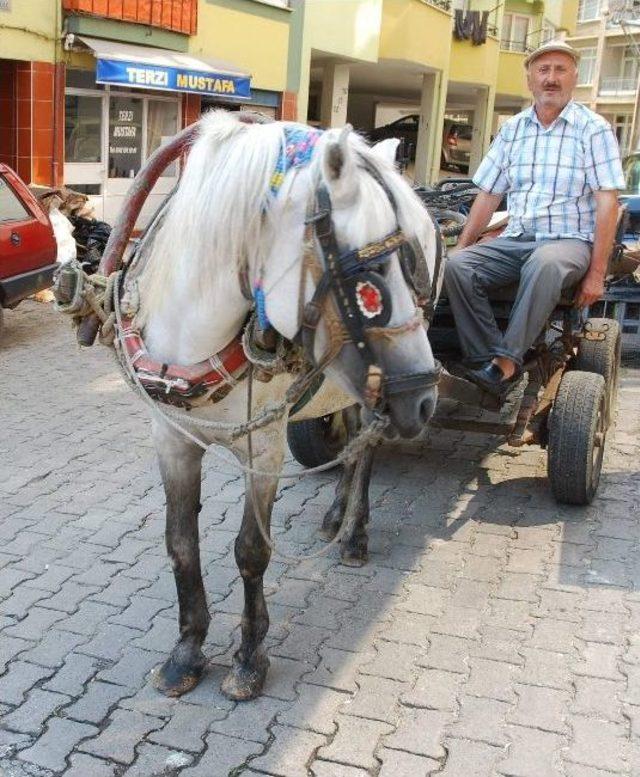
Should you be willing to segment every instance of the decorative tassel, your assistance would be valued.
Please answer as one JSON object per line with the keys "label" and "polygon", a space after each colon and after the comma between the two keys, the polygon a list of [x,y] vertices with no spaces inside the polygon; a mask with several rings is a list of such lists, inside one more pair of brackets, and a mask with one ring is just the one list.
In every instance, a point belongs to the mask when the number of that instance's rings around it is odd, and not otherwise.
{"label": "decorative tassel", "polygon": [[266,300],[261,280],[254,288],[254,297],[256,308],[256,312],[259,326],[263,331],[269,327],[270,323],[267,316],[266,309]]}

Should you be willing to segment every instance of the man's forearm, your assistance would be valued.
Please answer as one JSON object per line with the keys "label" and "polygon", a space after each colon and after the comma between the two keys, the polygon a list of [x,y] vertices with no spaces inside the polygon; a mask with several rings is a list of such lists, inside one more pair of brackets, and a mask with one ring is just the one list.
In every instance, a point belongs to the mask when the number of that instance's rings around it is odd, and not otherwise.
{"label": "man's forearm", "polygon": [[483,230],[488,224],[492,216],[501,202],[503,194],[492,194],[482,191],[476,197],[463,230],[456,246],[458,248],[464,248],[475,243]]}
{"label": "man's forearm", "polygon": [[599,192],[596,201],[596,220],[591,261],[588,272],[598,276],[604,278],[614,241],[617,223],[618,209],[617,192]]}

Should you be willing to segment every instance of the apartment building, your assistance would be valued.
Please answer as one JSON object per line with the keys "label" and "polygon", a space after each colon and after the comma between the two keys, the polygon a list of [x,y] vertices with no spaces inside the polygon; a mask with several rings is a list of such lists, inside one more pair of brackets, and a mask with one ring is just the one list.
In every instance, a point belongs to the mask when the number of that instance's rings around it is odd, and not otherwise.
{"label": "apartment building", "polygon": [[606,0],[580,0],[578,10],[575,34],[567,39],[581,54],[576,98],[606,118],[615,130],[623,155],[635,149],[638,143],[638,124],[640,69],[640,27],[621,25],[619,16],[614,13],[615,4]]}

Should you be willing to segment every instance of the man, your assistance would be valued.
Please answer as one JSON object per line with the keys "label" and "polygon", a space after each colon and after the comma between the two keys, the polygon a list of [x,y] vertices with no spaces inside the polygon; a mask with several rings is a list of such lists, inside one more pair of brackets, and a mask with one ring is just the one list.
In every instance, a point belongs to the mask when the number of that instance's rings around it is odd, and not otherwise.
{"label": "man", "polygon": [[[578,308],[590,305],[602,296],[606,269],[614,238],[618,211],[617,190],[625,187],[617,142],[606,120],[570,98],[577,81],[578,52],[562,41],[552,41],[539,47],[526,58],[527,82],[535,103],[504,123],[473,179],[480,189],[456,248],[445,268],[446,287],[467,365],[482,368],[469,370],[468,377],[493,396],[504,397],[519,372],[524,356],[542,330],[560,298],[563,290],[580,282],[574,303]],[[519,288],[506,332],[502,333],[497,326],[487,297],[490,291],[519,281]],[[508,226],[500,238],[478,245],[474,244],[508,191]]]}

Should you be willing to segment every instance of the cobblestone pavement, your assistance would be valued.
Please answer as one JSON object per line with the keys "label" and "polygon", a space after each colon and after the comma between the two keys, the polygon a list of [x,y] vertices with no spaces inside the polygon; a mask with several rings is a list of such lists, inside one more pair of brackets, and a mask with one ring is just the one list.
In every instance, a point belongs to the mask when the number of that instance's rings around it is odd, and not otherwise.
{"label": "cobblestone pavement", "polygon": [[[640,645],[639,444],[640,372],[626,368],[621,386],[617,430],[610,440],[606,475],[598,498],[589,509],[558,508],[547,493],[544,454],[536,449],[514,452],[493,438],[432,430],[424,442],[384,447],[374,476],[370,563],[361,570],[341,567],[335,553],[310,563],[271,563],[266,581],[272,624],[268,639],[272,666],[263,698],[234,705],[218,689],[238,637],[241,591],[231,548],[239,525],[243,491],[241,479],[209,458],[204,485],[202,545],[206,589],[214,616],[205,648],[212,664],[198,689],[178,700],[165,699],[150,687],[147,676],[173,646],[177,634],[175,594],[163,542],[163,498],[144,408],[124,386],[105,348],[78,352],[68,325],[49,306],[28,302],[8,314],[0,354],[1,408],[0,477],[0,770],[8,777],[110,777],[265,775],[331,777],[482,777],[486,775],[596,777],[640,774]],[[320,547],[315,532],[334,491],[332,474],[283,487],[274,511],[276,543],[287,553],[304,553]]]}

